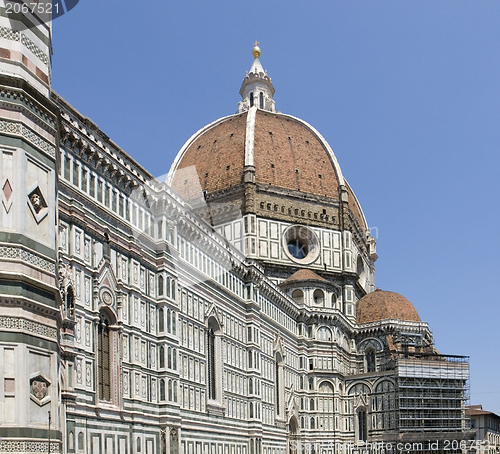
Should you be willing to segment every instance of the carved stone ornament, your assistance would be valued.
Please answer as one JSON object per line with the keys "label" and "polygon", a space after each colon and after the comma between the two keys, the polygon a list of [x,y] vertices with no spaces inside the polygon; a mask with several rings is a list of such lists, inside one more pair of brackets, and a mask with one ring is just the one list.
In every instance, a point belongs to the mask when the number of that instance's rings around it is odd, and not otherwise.
{"label": "carved stone ornament", "polygon": [[64,263],[60,260],[58,266],[59,282],[60,288],[63,293],[65,289],[72,284],[72,266],[69,264]]}
{"label": "carved stone ornament", "polygon": [[33,380],[32,384],[32,388],[33,394],[37,399],[41,400],[46,397],[47,393],[47,383],[44,381]]}
{"label": "carved stone ornament", "polygon": [[110,306],[114,303],[114,299],[112,294],[109,289],[105,288],[100,292],[100,299],[105,305]]}
{"label": "carved stone ornament", "polygon": [[28,196],[28,206],[38,224],[48,215],[48,205],[46,201],[38,184],[36,184],[31,188],[29,189]]}
{"label": "carved stone ornament", "polygon": [[38,373],[37,375],[31,378],[30,383],[30,398],[41,407],[48,403],[51,399],[49,393],[50,382],[42,373]]}

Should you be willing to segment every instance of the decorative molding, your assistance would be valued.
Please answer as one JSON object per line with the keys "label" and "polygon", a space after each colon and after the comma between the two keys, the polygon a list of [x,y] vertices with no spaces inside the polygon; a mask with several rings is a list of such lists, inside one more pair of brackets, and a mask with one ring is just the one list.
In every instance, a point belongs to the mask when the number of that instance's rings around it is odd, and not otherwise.
{"label": "decorative molding", "polygon": [[4,120],[0,120],[0,132],[4,132],[10,134],[19,136],[25,139],[33,145],[46,153],[53,158],[57,157],[56,156],[55,146],[51,144],[46,140],[33,131],[22,123],[3,119]]}
{"label": "decorative molding", "polygon": [[26,331],[34,334],[53,339],[57,339],[57,329],[29,320],[21,318],[15,317],[4,317],[0,316],[0,329],[10,329],[20,331]]}
{"label": "decorative molding", "polygon": [[21,33],[21,43],[29,50],[41,61],[42,61],[47,67],[49,63],[49,59],[48,57],[39,47],[35,45],[33,41],[25,35],[26,34]]}
{"label": "decorative molding", "polygon": [[49,446],[47,441],[18,441],[2,440],[0,443],[0,452],[25,453],[25,452],[34,453],[45,453],[49,452],[54,453],[60,453],[60,446],[58,442],[50,442],[50,452],[49,450]]}
{"label": "decorative molding", "polygon": [[5,27],[0,27],[0,38],[4,38],[13,41],[21,42],[25,47],[29,50],[41,61],[47,66],[49,65],[49,59],[48,55],[43,52],[39,47],[35,45],[33,41],[24,34],[18,31]]}
{"label": "decorative molding", "polygon": [[55,134],[56,133],[54,116],[47,113],[47,111],[22,92],[4,87],[4,88],[0,90],[0,98],[3,98],[2,104],[12,109],[13,104],[12,100],[19,100],[22,108],[32,120],[51,134]]}
{"label": "decorative molding", "polygon": [[10,246],[0,245],[0,258],[18,259],[29,264],[37,267],[50,273],[55,274],[56,270],[55,263],[48,260],[24,249],[24,248],[16,246]]}

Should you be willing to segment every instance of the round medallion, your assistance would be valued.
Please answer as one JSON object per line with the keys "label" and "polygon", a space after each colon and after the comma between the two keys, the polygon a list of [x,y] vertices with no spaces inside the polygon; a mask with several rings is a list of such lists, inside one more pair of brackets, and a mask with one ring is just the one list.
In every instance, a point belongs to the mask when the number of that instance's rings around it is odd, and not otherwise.
{"label": "round medallion", "polygon": [[112,296],[110,292],[106,291],[104,291],[103,293],[102,291],[101,298],[102,300],[105,304],[110,305],[112,302]]}

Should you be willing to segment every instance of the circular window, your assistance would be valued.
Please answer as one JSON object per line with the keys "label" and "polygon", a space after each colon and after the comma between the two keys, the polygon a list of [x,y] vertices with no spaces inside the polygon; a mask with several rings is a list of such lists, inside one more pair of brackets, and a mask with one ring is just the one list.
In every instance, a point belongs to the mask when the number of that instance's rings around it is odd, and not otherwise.
{"label": "circular window", "polygon": [[303,226],[292,226],[285,231],[283,237],[283,247],[286,255],[292,260],[298,263],[307,264],[311,263],[317,259],[319,255],[319,243],[316,235],[310,228]]}
{"label": "circular window", "polygon": [[294,258],[298,259],[302,259],[306,257],[309,251],[308,245],[305,241],[298,239],[293,239],[289,240],[287,245],[288,251]]}

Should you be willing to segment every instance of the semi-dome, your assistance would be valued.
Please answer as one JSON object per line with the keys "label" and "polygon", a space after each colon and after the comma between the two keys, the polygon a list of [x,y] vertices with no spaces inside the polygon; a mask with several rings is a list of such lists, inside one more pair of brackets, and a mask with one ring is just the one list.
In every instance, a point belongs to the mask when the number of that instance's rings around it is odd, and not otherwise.
{"label": "semi-dome", "polygon": [[240,93],[242,97],[238,113],[217,120],[198,131],[186,142],[175,159],[167,179],[168,184],[185,199],[189,200],[202,194],[223,196],[230,189],[234,193],[246,182],[301,194],[346,202],[361,230],[368,228],[361,208],[352,190],[345,180],[331,147],[316,129],[301,119],[276,111],[273,98],[274,89],[270,80],[259,61],[260,53],[259,48],[254,54],[255,59],[250,71],[244,79]]}
{"label": "semi-dome", "polygon": [[366,295],[357,302],[356,309],[356,320],[358,324],[363,324],[388,319],[392,319],[417,322],[421,321],[417,311],[409,300],[403,296],[397,293],[378,289]]}

